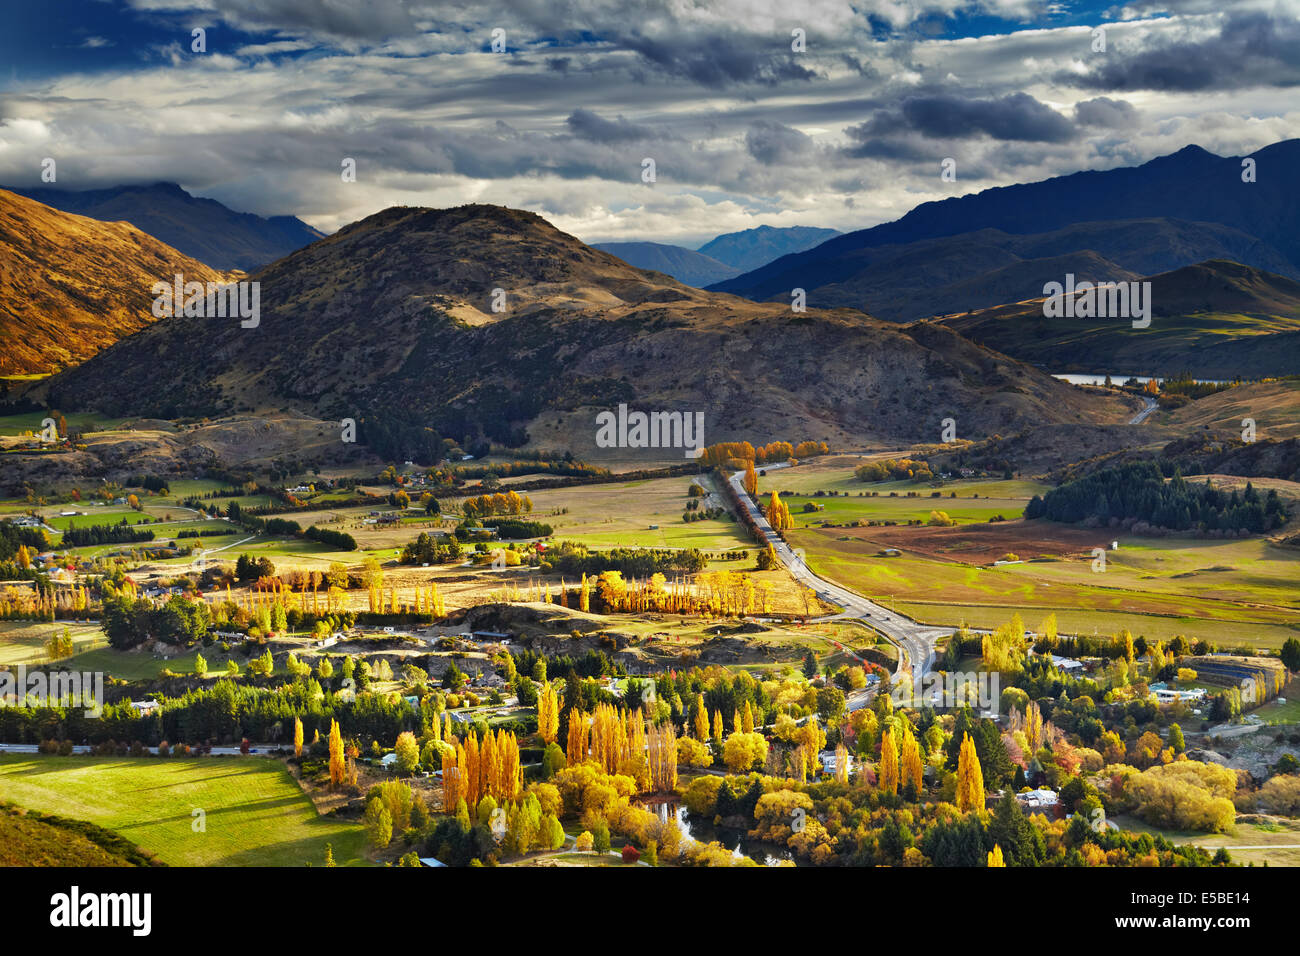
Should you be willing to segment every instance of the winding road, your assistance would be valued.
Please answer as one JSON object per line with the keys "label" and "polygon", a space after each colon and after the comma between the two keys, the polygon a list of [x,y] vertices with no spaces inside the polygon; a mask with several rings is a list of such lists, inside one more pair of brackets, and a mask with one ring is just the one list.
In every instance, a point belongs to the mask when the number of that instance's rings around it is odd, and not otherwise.
{"label": "winding road", "polygon": [[739,501],[746,507],[759,530],[794,577],[825,600],[839,605],[844,609],[839,613],[819,620],[858,618],[866,622],[896,645],[901,652],[900,669],[912,670],[914,679],[924,677],[933,667],[935,655],[934,648],[938,638],[952,634],[954,629],[924,625],[873,602],[812,572],[800,553],[791,548],[773,529],[743,489],[743,472],[737,472],[729,479]]}

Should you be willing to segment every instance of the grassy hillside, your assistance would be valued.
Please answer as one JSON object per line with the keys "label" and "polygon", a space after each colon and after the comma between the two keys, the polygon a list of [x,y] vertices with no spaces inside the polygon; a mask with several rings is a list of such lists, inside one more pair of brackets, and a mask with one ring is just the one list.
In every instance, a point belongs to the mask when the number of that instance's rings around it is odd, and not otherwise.
{"label": "grassy hillside", "polygon": [[221,281],[227,276],[183,254],[125,222],[104,222],[60,211],[0,189],[0,312],[0,338],[6,345],[0,352],[0,375],[48,373],[81,362],[125,336],[153,323],[151,286],[157,281],[169,281],[179,272],[189,281]]}
{"label": "grassy hillside", "polygon": [[1226,380],[1295,374],[1295,356],[1300,348],[1300,283],[1231,262],[1217,260],[1151,277],[1152,314],[1150,327],[1134,329],[1129,319],[1044,317],[1043,297],[945,317],[944,324],[990,348],[1054,371],[1104,372],[1119,375],[1145,374],[1171,377],[1185,371],[1202,378]]}
{"label": "grassy hillside", "polygon": [[161,865],[153,856],[116,834],[92,824],[25,809],[8,804],[0,804],[0,867],[119,867]]}
{"label": "grassy hillside", "polygon": [[[0,799],[90,821],[114,830],[172,866],[289,866],[322,865],[326,843],[332,844],[335,860],[341,865],[361,863],[364,832],[359,825],[322,818],[282,764],[266,758],[113,758],[0,755]],[[195,832],[196,810],[204,811],[205,831]]]}

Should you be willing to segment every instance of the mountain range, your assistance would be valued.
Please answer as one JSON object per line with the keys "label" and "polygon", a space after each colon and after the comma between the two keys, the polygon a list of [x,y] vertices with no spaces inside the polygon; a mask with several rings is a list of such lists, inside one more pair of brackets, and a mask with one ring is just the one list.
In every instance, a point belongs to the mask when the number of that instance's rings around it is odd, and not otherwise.
{"label": "mountain range", "polygon": [[252,271],[323,237],[322,233],[293,216],[262,217],[233,211],[215,200],[195,197],[174,183],[158,183],[150,185],[128,185],[89,191],[75,191],[47,188],[10,190],[53,208],[108,222],[125,221],[187,255],[217,269]]}
{"label": "mountain range", "polygon": [[662,272],[688,285],[704,287],[741,274],[787,254],[802,251],[840,234],[837,230],[812,227],[774,227],[765,225],[750,229],[721,235],[694,250],[681,246],[649,241],[598,243],[592,246],[617,256],[635,267]]}
{"label": "mountain range", "polygon": [[1056,371],[1103,371],[1118,375],[1149,374],[1172,377],[1187,371],[1200,378],[1226,380],[1294,375],[1300,367],[1300,282],[1231,261],[1213,260],[1150,276],[1152,311],[1150,327],[1135,330],[1128,319],[1043,317],[1043,297],[944,317],[942,323],[985,346]]}
{"label": "mountain range", "polygon": [[1021,422],[1109,422],[1124,416],[1126,400],[1089,394],[973,343],[940,324],[897,326],[851,310],[814,310],[792,315],[789,308],[698,290],[586,246],[534,214],[495,206],[473,205],[443,210],[397,207],[372,215],[253,274],[262,285],[262,322],[251,330],[232,320],[167,318],[39,386],[51,405],[166,418],[272,413],[286,408],[327,419],[357,418],[363,439],[381,454],[427,460],[443,453],[442,439],[595,452],[595,413],[625,403],[643,410],[705,412],[706,440],[800,438],[846,441],[937,439],[945,417],[957,417],[961,435],[984,435]]}
{"label": "mountain range", "polygon": [[[1172,270],[1211,258],[1224,258],[1294,278],[1300,276],[1300,185],[1289,172],[1300,165],[1300,139],[1267,146],[1248,157],[1255,165],[1247,171],[1242,157],[1222,158],[1194,145],[1139,166],[1084,172],[922,204],[896,221],[835,237],[807,251],[791,254],[709,288],[761,301],[789,301],[792,289],[804,288],[809,305],[854,307],[902,321],[1042,295],[1043,284],[1072,272],[1082,279],[1118,278],[1121,272],[1147,274]],[[984,301],[961,300],[973,292]]]}

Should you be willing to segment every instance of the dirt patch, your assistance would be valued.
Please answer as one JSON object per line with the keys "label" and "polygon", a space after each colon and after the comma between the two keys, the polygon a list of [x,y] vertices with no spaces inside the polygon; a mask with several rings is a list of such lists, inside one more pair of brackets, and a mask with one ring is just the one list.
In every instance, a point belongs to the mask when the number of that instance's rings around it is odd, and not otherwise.
{"label": "dirt patch", "polygon": [[1015,520],[1004,522],[963,525],[949,528],[904,526],[836,529],[840,533],[887,548],[913,552],[928,557],[977,565],[988,565],[1011,553],[1023,560],[1038,558],[1057,558],[1091,554],[1091,550],[1103,544],[1109,532],[1103,529],[1085,529],[1038,520],[1031,521]]}

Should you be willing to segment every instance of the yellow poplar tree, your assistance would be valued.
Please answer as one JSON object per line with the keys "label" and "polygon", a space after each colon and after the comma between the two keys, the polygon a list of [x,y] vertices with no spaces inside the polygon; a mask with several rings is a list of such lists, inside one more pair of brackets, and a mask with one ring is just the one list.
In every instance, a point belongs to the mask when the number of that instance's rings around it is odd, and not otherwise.
{"label": "yellow poplar tree", "polygon": [[694,735],[696,739],[702,742],[707,742],[709,739],[709,721],[707,712],[703,701],[702,694],[697,694],[695,709],[694,724]]}
{"label": "yellow poplar tree", "polygon": [[346,774],[346,768],[343,744],[341,733],[337,720],[331,720],[331,726],[328,739],[329,757],[329,768],[331,784],[337,786],[343,784]]}
{"label": "yellow poplar tree", "polygon": [[879,788],[886,793],[893,795],[897,793],[899,784],[899,761],[898,752],[890,730],[886,729],[883,734],[881,746],[881,757],[879,767]]}
{"label": "yellow poplar tree", "polygon": [[995,844],[995,848],[987,853],[987,866],[990,868],[1004,868],[1006,867],[1000,845]]}
{"label": "yellow poplar tree", "polygon": [[917,794],[921,792],[923,775],[922,762],[918,743],[914,736],[910,725],[905,725],[903,742],[901,750],[901,785],[912,784]]}
{"label": "yellow poplar tree", "polygon": [[294,748],[295,756],[301,757],[303,746],[303,725],[300,717],[295,717],[294,736]]}
{"label": "yellow poplar tree", "polygon": [[956,800],[958,809],[964,811],[983,808],[985,803],[985,796],[982,772],[974,742],[969,734],[964,734],[959,754]]}

